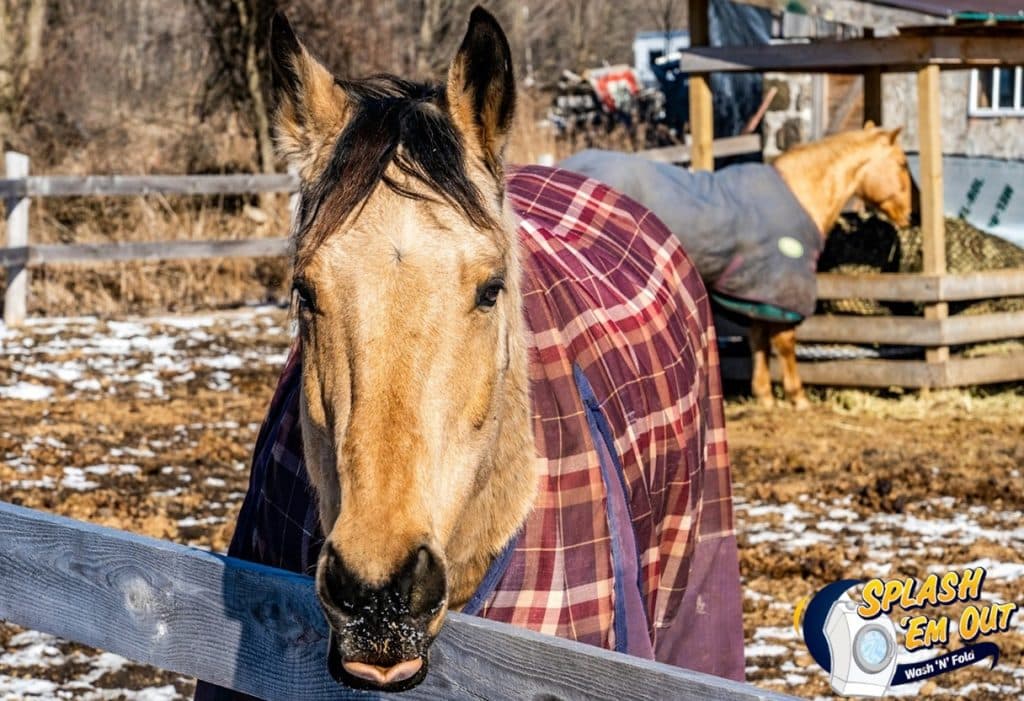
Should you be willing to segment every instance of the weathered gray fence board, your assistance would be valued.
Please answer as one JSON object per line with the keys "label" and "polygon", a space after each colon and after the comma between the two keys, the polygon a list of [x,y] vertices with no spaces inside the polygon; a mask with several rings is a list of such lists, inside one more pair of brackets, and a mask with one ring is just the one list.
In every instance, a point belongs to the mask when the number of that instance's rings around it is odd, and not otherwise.
{"label": "weathered gray fence board", "polygon": [[818,299],[876,299],[890,301],[915,301],[924,302],[939,301],[940,290],[939,283],[939,276],[931,275],[891,273],[873,273],[857,274],[819,273],[816,278]]}
{"label": "weathered gray fence board", "polygon": [[1024,295],[1024,269],[1013,269],[1009,270],[995,270],[972,273],[939,276],[940,296],[942,301],[960,301],[1018,295]]}
{"label": "weathered gray fence board", "polygon": [[38,245],[30,247],[29,264],[94,262],[115,261],[186,259],[228,257],[269,257],[286,255],[289,249],[288,238],[277,238],[233,240],[196,240],[116,243],[110,244],[80,244]]}
{"label": "weathered gray fence board", "polygon": [[[921,360],[898,360],[864,359],[798,363],[801,379],[806,384],[887,388],[897,386],[912,388],[946,388],[1024,380],[1024,353],[1019,352],[1006,355],[997,355],[969,358],[954,358],[944,362],[929,362]],[[721,361],[721,371],[724,378],[736,380],[749,378],[751,374],[751,362],[750,358],[724,357]],[[775,381],[782,381],[782,370],[777,358],[771,359],[771,375]]]}
{"label": "weathered gray fence board", "polygon": [[942,334],[941,321],[919,317],[887,316],[869,317],[870,321],[865,321],[866,317],[851,315],[818,315],[808,318],[796,328],[798,341],[899,344],[933,346],[942,345]]}
{"label": "weathered gray fence board", "polygon": [[298,178],[290,174],[230,174],[226,175],[178,175],[130,176],[120,175],[98,176],[32,176],[22,179],[10,179],[0,180],[0,195],[7,197],[123,196],[156,194],[199,195],[244,194],[259,192],[292,192],[298,188]]}
{"label": "weathered gray fence board", "polygon": [[0,248],[0,267],[25,266],[30,260],[30,248],[25,246],[10,248]]}
{"label": "weathered gray fence board", "polygon": [[956,345],[1012,338],[1024,337],[1024,312],[1000,312],[987,314],[966,315],[937,319],[903,316],[875,316],[866,322],[864,316],[848,315],[817,315],[807,319],[797,327],[797,340],[806,341],[933,346]]}
{"label": "weathered gray fence board", "polygon": [[1019,295],[1024,295],[1024,269],[1011,269],[969,273],[937,275],[933,274],[884,273],[848,274],[822,273],[817,276],[817,296],[822,299],[872,299],[892,301],[938,302],[943,301],[961,301]]}
{"label": "weathered gray fence board", "polygon": [[[184,674],[194,676],[268,699],[327,700],[374,697],[338,686],[325,670],[326,627],[309,578],[173,544],[76,521],[0,502],[0,618]],[[492,699],[564,698],[789,699],[760,689],[470,617],[452,613],[432,651],[429,680],[401,698]]]}
{"label": "weathered gray fence board", "polygon": [[945,380],[947,386],[963,386],[963,385],[1024,380],[1024,353],[1017,352],[1005,355],[998,355],[969,358],[955,358],[948,361]]}

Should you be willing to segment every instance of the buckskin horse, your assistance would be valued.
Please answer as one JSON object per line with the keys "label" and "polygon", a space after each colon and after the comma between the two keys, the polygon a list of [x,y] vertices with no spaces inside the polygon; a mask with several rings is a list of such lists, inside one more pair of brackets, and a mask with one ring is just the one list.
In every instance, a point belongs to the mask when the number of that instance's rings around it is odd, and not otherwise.
{"label": "buckskin horse", "polygon": [[[716,345],[709,302],[698,274],[671,233],[651,213],[607,186],[565,171],[539,166],[505,170],[503,152],[513,118],[515,90],[509,46],[495,19],[477,7],[442,86],[425,86],[387,75],[356,81],[335,79],[299,42],[282,15],[273,19],[271,52],[280,104],[276,125],[279,148],[301,177],[293,274],[299,337],[278,385],[255,449],[250,482],[229,554],[314,575],[316,591],[331,631],[326,664],[336,679],[358,688],[400,690],[415,686],[428,673],[429,647],[451,609],[727,677],[743,679],[743,641],[738,567]],[[197,698],[230,698],[232,694],[200,683]]]}
{"label": "buckskin horse", "polygon": [[842,133],[788,150],[771,164],[738,164],[713,173],[688,171],[631,154],[594,150],[583,151],[564,160],[559,166],[607,183],[653,211],[678,237],[721,307],[751,319],[750,340],[753,359],[752,394],[765,406],[773,405],[768,359],[771,345],[780,358],[785,396],[800,409],[808,405],[796,365],[795,325],[814,311],[816,296],[815,270],[818,256],[844,205],[855,195],[879,210],[899,226],[909,225],[912,191],[905,155],[899,144],[899,129],[884,130],[868,122],[863,129]]}

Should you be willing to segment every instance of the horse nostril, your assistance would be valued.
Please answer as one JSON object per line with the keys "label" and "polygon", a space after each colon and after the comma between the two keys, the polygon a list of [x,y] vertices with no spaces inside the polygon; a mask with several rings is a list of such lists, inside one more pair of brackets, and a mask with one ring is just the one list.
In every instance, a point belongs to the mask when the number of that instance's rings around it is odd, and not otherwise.
{"label": "horse nostril", "polygon": [[410,613],[414,616],[432,615],[438,611],[446,598],[446,573],[443,565],[428,547],[422,545],[416,553],[414,566],[411,575],[409,585],[409,601]]}
{"label": "horse nostril", "polygon": [[323,604],[336,608],[342,613],[350,615],[354,612],[355,604],[352,598],[355,593],[354,589],[358,583],[341,558],[330,543],[326,543],[324,549],[321,574],[317,581],[319,597]]}

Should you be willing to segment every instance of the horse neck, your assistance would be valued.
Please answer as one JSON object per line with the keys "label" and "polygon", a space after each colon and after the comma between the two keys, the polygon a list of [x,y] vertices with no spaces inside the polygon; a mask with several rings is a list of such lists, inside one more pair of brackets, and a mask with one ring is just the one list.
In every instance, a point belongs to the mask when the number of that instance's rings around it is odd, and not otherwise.
{"label": "horse neck", "polygon": [[773,164],[794,195],[814,222],[822,236],[826,236],[838,219],[842,208],[859,189],[864,168],[873,156],[873,149],[866,145],[840,143],[834,138],[804,146],[781,155]]}

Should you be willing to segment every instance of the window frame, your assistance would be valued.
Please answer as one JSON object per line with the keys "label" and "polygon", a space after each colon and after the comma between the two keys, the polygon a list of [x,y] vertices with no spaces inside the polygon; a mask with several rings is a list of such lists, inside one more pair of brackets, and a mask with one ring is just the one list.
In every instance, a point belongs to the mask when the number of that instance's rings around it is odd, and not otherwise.
{"label": "window frame", "polygon": [[[985,118],[1000,117],[1024,117],[1024,66],[999,66],[990,68],[975,68],[971,70],[968,101],[968,116]],[[978,107],[979,71],[991,71],[993,89],[992,93],[993,105],[988,107]],[[1013,104],[1008,106],[1000,104],[1000,94],[999,85],[1000,71],[1014,70],[1013,97]]]}

